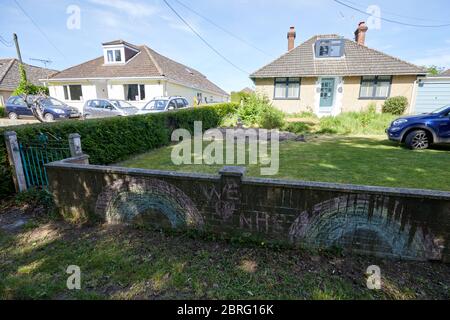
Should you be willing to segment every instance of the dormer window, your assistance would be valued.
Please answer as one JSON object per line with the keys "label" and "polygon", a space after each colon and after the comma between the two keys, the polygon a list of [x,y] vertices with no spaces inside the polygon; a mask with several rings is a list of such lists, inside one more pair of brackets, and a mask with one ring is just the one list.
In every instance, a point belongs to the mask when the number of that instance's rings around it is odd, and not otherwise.
{"label": "dormer window", "polygon": [[343,56],[344,52],[344,41],[341,39],[321,39],[316,41],[315,48],[315,54],[316,58],[338,58]]}
{"label": "dormer window", "polygon": [[121,62],[122,62],[122,56],[120,48],[115,50],[107,50],[107,59],[108,63]]}

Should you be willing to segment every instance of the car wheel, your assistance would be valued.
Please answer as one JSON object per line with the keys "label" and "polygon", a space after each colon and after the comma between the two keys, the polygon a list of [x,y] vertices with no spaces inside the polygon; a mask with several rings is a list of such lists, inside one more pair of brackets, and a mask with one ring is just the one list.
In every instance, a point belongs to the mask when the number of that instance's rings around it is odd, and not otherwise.
{"label": "car wheel", "polygon": [[429,148],[430,144],[429,137],[426,131],[421,130],[417,130],[408,134],[407,138],[406,138],[405,142],[408,147],[413,150],[421,150]]}
{"label": "car wheel", "polygon": [[46,113],[44,116],[44,120],[47,122],[53,122],[54,120],[54,116],[50,113]]}
{"label": "car wheel", "polygon": [[8,114],[8,118],[12,120],[17,120],[19,118],[17,114],[13,112],[11,112]]}

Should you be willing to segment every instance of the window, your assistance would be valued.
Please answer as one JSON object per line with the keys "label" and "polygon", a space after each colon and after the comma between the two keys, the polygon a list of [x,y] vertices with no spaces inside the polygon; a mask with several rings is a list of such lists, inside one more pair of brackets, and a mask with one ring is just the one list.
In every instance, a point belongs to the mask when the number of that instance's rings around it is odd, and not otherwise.
{"label": "window", "polygon": [[64,91],[64,96],[65,100],[75,101],[79,101],[82,100],[82,89],[81,85],[67,85],[63,87]]}
{"label": "window", "polygon": [[300,78],[275,78],[275,82],[274,99],[299,99],[300,95]]}
{"label": "window", "polygon": [[126,100],[131,101],[140,101],[145,100],[145,85],[131,84],[127,85],[124,85],[125,94]]}
{"label": "window", "polygon": [[321,40],[317,40],[315,47],[315,52],[316,58],[338,57],[342,57],[344,52],[344,41],[341,39],[336,39],[334,40],[330,39],[325,39]]}
{"label": "window", "polygon": [[107,60],[109,63],[120,62],[122,61],[121,54],[121,50],[107,50]]}
{"label": "window", "polygon": [[362,78],[360,92],[360,99],[385,99],[389,97],[390,93],[392,78],[391,76],[366,76]]}

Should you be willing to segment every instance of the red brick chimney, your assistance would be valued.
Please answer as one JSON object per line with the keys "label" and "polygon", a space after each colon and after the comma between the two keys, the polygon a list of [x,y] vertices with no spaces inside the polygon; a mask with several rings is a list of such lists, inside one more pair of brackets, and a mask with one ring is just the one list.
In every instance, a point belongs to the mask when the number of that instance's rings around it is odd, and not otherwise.
{"label": "red brick chimney", "polygon": [[295,48],[295,43],[296,33],[295,28],[296,27],[292,26],[287,34],[288,44],[288,51],[290,51]]}
{"label": "red brick chimney", "polygon": [[364,21],[359,23],[358,27],[355,32],[355,41],[359,44],[365,46],[365,43],[366,33],[368,30],[368,28],[365,22]]}

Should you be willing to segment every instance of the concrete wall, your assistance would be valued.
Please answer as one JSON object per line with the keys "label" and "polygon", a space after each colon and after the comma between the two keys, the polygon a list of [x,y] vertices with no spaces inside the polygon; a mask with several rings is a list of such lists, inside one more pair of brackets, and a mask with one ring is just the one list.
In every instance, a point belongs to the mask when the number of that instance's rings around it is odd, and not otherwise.
{"label": "concrete wall", "polygon": [[450,193],[419,190],[396,189],[307,182],[249,178],[243,177],[244,167],[223,168],[220,175],[202,175],[85,165],[82,158],[47,164],[50,186],[60,213],[68,219],[79,221],[94,219],[110,223],[143,222],[161,227],[178,228],[193,228],[216,233],[232,235],[251,235],[265,241],[277,241],[311,247],[342,247],[355,252],[392,257],[422,260],[440,260],[449,261],[450,207]]}
{"label": "concrete wall", "polygon": [[[308,78],[302,78],[301,83],[299,100],[274,100],[274,82],[273,78],[263,79],[255,79],[256,92],[267,96],[275,106],[287,113],[297,113],[307,111],[313,111],[317,109],[318,101],[319,97],[317,93],[316,83],[319,78],[313,77]],[[366,110],[371,103],[375,104],[379,113],[385,100],[365,100],[359,99],[361,77],[344,77],[342,98],[339,106],[336,106],[335,110],[340,110],[343,112],[349,112],[354,111],[358,112]],[[394,76],[392,83],[390,97],[403,96],[407,97],[410,103],[413,101],[414,87],[417,76]]]}

